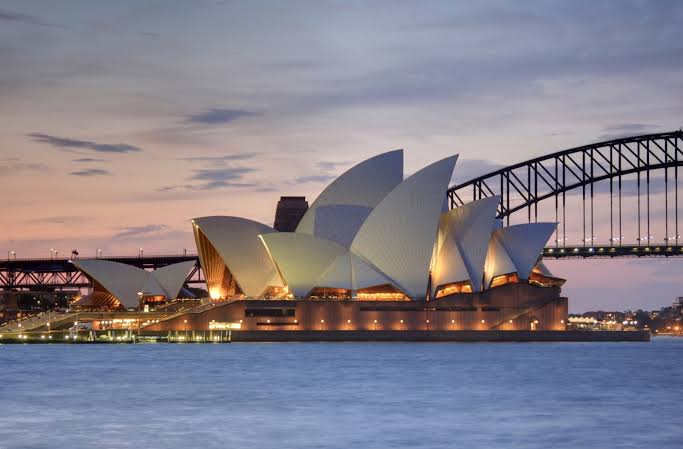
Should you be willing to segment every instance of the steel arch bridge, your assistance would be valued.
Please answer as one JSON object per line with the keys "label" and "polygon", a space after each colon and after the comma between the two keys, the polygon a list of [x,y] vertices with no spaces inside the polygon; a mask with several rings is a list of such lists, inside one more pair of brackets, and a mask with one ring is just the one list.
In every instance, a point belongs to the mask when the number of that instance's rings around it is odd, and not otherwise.
{"label": "steel arch bridge", "polygon": [[[451,208],[460,207],[466,202],[499,195],[498,217],[510,224],[511,217],[526,213],[526,222],[538,221],[540,202],[554,202],[554,220],[560,223],[556,232],[555,247],[545,248],[544,257],[569,257],[678,256],[683,254],[679,244],[678,177],[679,167],[683,165],[683,131],[677,131],[644,135],[601,142],[557,152],[506,167],[449,188],[448,197]],[[600,192],[609,195],[609,244],[597,246],[594,228],[596,186],[599,182],[609,182],[609,192]],[[663,171],[664,217],[663,229],[664,237],[659,245],[655,243],[651,210],[651,175],[655,171]],[[624,240],[624,196],[632,201],[632,194],[624,195],[624,178],[635,176],[636,185],[637,239],[631,244]],[[567,195],[576,191],[581,191],[582,240],[580,245],[567,246]]]}

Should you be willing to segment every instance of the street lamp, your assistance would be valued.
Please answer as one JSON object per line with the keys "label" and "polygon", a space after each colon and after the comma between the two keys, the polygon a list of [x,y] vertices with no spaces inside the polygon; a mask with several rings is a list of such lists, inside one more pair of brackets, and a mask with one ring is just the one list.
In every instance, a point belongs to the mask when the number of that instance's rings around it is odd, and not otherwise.
{"label": "street lamp", "polygon": [[144,253],[143,248],[139,248],[139,257],[142,258]]}
{"label": "street lamp", "polygon": [[50,250],[50,257],[52,261],[54,254],[54,250],[52,247]]}
{"label": "street lamp", "polygon": [[102,254],[102,250],[101,249],[97,249],[96,258],[101,258]]}
{"label": "street lamp", "polygon": [[140,336],[140,322],[141,320],[140,313],[143,306],[143,297],[145,292],[141,291],[138,291],[140,292],[137,292],[138,298],[138,303],[137,324],[137,329],[138,339]]}

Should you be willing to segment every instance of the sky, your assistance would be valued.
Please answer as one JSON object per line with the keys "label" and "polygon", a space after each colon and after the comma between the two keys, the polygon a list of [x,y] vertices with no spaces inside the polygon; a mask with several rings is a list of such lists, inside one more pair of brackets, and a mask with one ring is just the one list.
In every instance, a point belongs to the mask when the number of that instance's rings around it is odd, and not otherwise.
{"label": "sky", "polygon": [[[240,215],[272,225],[275,205],[280,195],[304,195],[311,201],[333,178],[364,158],[397,148],[405,148],[406,174],[450,154],[460,154],[453,182],[550,152],[620,136],[680,129],[683,121],[683,3],[676,1],[374,2],[90,1],[0,1],[0,189],[3,193],[0,220],[0,251],[16,251],[19,258],[49,256],[51,247],[65,254],[76,248],[82,256],[102,254],[164,254],[195,250],[189,219],[206,215]],[[550,269],[568,280],[563,290],[573,312],[601,309],[660,308],[683,294],[682,262],[677,260],[549,261]]]}

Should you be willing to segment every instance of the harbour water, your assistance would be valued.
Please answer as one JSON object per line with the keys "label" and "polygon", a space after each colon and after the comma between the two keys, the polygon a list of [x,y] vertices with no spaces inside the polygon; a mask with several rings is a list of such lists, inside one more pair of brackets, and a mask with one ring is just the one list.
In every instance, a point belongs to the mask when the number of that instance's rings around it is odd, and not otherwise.
{"label": "harbour water", "polygon": [[298,448],[586,448],[680,448],[683,401],[683,339],[655,338],[651,343],[349,343],[68,345],[0,345],[0,448]]}

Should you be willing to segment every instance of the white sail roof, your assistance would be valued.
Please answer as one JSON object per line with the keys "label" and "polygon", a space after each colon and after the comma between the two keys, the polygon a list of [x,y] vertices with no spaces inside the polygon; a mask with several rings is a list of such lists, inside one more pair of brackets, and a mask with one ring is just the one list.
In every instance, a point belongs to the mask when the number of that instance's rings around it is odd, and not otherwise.
{"label": "white sail roof", "polygon": [[[494,226],[497,206],[500,200],[499,196],[494,196],[466,204],[441,215],[437,241],[438,251],[437,249],[436,272],[439,277],[447,274],[448,270],[439,269],[439,265],[448,265],[453,273],[459,275],[461,270],[457,268],[456,254],[458,251],[469,275],[468,279],[471,283],[474,291],[480,291],[484,273],[484,269],[489,243]],[[437,280],[435,286],[462,280],[442,278]]]}
{"label": "white sail roof", "polygon": [[[344,246],[344,241],[350,243],[362,223],[374,207],[393,189],[403,181],[403,150],[395,150],[375,156],[362,162],[351,168],[337,178],[322,192],[309,208],[297,227],[296,232],[325,238],[342,235],[341,239],[331,238]],[[350,214],[336,214],[334,222],[325,219],[330,215],[324,211],[317,212],[319,208],[330,205],[339,206],[357,206]]]}
{"label": "white sail roof", "polygon": [[335,259],[347,253],[346,249],[331,241],[317,238],[309,234],[289,233],[272,233],[261,235],[261,238],[290,291],[297,297],[303,298],[309,295],[310,291],[316,286],[318,280],[325,270]]}
{"label": "white sail roof", "polygon": [[127,308],[138,307],[140,292],[147,296],[156,295],[163,296],[169,300],[176,299],[185,282],[188,273],[195,262],[190,261],[173,264],[150,272],[131,265],[100,259],[77,259],[70,262],[93,279],[114,296]]}
{"label": "white sail roof", "polygon": [[432,294],[434,294],[437,288],[444,285],[458,282],[467,281],[471,282],[470,275],[457,244],[456,243],[443,245],[438,258],[438,262],[432,267]]}
{"label": "white sail roof", "polygon": [[390,278],[396,286],[413,299],[424,298],[427,292],[428,274],[441,211],[445,194],[458,156],[451,156],[427,166],[406,179],[389,193],[374,209],[362,225],[351,246],[352,251],[361,256]]}
{"label": "white sail roof", "polygon": [[268,286],[280,286],[271,284],[278,279],[275,266],[259,238],[260,235],[276,232],[271,227],[255,221],[238,217],[226,216],[195,217],[192,221],[211,243],[220,256],[223,262],[234,276],[242,292],[249,297],[259,297]]}
{"label": "white sail roof", "polygon": [[517,268],[507,252],[501,241],[502,222],[492,234],[488,246],[486,262],[485,264],[484,287],[487,288],[491,285],[492,279],[500,275],[509,274],[516,272]]}
{"label": "white sail roof", "polygon": [[352,254],[352,266],[353,286],[353,290],[359,290],[376,286],[389,284],[396,286],[386,275],[380,272],[377,268],[372,266],[366,261],[354,254]]}
{"label": "white sail roof", "polygon": [[328,266],[320,277],[316,282],[316,287],[320,287],[341,288],[353,291],[375,286],[391,284],[391,280],[386,277],[356,255],[349,252],[340,255]]}
{"label": "white sail roof", "polygon": [[336,257],[327,267],[317,280],[315,283],[317,287],[322,287],[346,289],[352,290],[353,279],[352,268],[352,256],[350,252],[346,252]]}
{"label": "white sail roof", "polygon": [[547,242],[557,227],[557,223],[531,223],[514,225],[502,228],[498,231],[501,243],[516,266],[519,279],[527,280],[533,268],[538,261]]}
{"label": "white sail roof", "polygon": [[351,205],[325,205],[317,207],[315,214],[315,236],[336,242],[345,248],[349,248],[355,236],[365,220],[372,210],[372,208],[367,206]]}
{"label": "white sail roof", "polygon": [[148,273],[144,270],[131,265],[100,259],[77,259],[70,262],[97,282],[111,294],[117,298],[125,308],[138,307],[139,299],[138,292],[143,291],[145,285],[148,279]]}
{"label": "white sail roof", "polygon": [[166,293],[161,286],[157,281],[155,277],[151,275],[151,273],[146,271],[147,274],[145,282],[138,290],[138,292],[142,292],[144,296],[166,296]]}
{"label": "white sail roof", "polygon": [[154,270],[150,274],[164,291],[166,298],[171,299],[176,299],[183,286],[188,275],[191,269],[195,266],[196,262],[192,260],[173,264]]}

